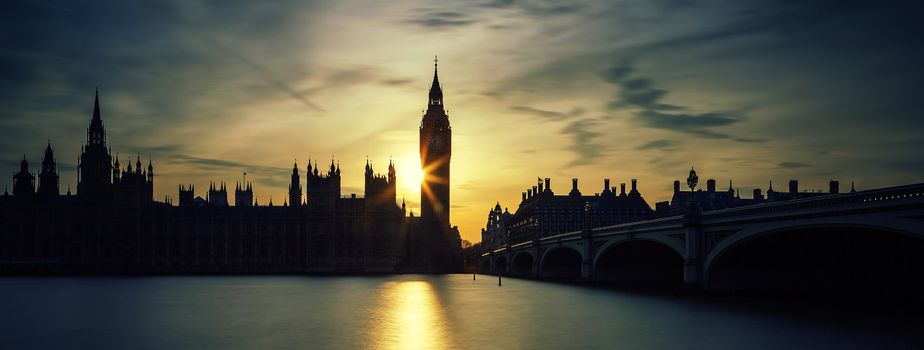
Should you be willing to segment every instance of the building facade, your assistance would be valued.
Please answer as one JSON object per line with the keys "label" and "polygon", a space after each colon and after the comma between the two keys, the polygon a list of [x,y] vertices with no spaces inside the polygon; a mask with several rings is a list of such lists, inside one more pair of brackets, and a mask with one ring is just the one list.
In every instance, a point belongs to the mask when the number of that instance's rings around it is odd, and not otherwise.
{"label": "building facade", "polygon": [[[229,205],[227,184],[212,182],[204,198],[197,196],[194,185],[178,187],[178,204],[154,201],[154,170],[152,160],[144,168],[140,155],[123,169],[108,147],[97,92],[85,144],[79,157],[77,194],[60,194],[57,171],[50,143],[46,150],[37,193],[35,179],[24,158],[19,172],[14,175],[14,193],[0,196],[0,274],[116,273],[133,274],[158,273],[342,273],[453,272],[461,270],[461,248],[457,229],[449,226],[448,215],[449,205],[448,184],[449,128],[445,113],[440,117],[442,92],[430,90],[429,99],[434,112],[426,115],[421,126],[421,157],[441,180],[430,185],[434,195],[423,217],[408,216],[404,204],[398,205],[396,199],[397,172],[391,161],[385,174],[377,174],[370,162],[365,165],[365,196],[341,195],[341,168],[333,159],[326,169],[309,160],[303,180],[297,165],[293,167],[288,196],[281,205],[257,203],[251,182],[238,183],[235,188],[234,206]],[[439,86],[435,75],[433,86]]]}
{"label": "building facade", "polygon": [[513,214],[508,211],[501,212],[499,203],[488,213],[488,222],[483,232],[482,241],[489,250],[498,249],[508,245],[580,230],[648,219],[652,217],[654,213],[637,188],[637,180],[631,179],[631,189],[627,192],[625,182],[619,188],[611,187],[609,179],[604,179],[601,191],[592,195],[583,195],[578,186],[578,179],[573,178],[571,189],[566,195],[557,195],[552,191],[550,178],[537,179],[537,184],[522,193],[521,201]]}

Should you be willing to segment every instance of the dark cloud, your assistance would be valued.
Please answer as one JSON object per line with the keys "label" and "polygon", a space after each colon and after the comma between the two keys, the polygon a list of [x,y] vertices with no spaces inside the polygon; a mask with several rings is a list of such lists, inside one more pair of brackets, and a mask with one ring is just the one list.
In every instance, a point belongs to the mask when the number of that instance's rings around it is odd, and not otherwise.
{"label": "dark cloud", "polygon": [[415,17],[405,20],[405,23],[431,29],[443,29],[467,26],[476,22],[476,19],[464,13],[455,11],[426,9],[419,12]]}
{"label": "dark cloud", "polygon": [[177,154],[168,158],[173,162],[190,165],[197,168],[214,170],[213,169],[229,170],[244,171],[249,173],[253,172],[272,173],[287,172],[292,170],[287,167],[278,167],[258,165],[225,160],[215,159],[203,158],[182,154]]}
{"label": "dark cloud", "polygon": [[703,129],[730,125],[741,121],[736,117],[715,113],[694,114],[688,113],[664,113],[652,110],[643,110],[634,114],[647,125],[656,128],[691,133],[695,135],[705,135],[704,137],[726,138],[728,137]]}
{"label": "dark cloud", "polygon": [[567,112],[562,112],[545,110],[524,106],[513,106],[510,110],[531,115],[540,119],[549,120],[562,120],[581,115],[585,112],[581,107],[576,107]]}
{"label": "dark cloud", "polygon": [[617,109],[625,107],[638,107],[653,110],[679,110],[684,108],[682,107],[661,103],[661,99],[665,96],[666,90],[654,88],[650,79],[640,78],[620,81],[622,88],[620,92],[620,98],[610,103],[608,107],[611,109]]}
{"label": "dark cloud", "polygon": [[537,17],[545,17],[574,14],[585,8],[582,4],[577,2],[569,3],[565,1],[534,1],[512,0],[495,0],[482,3],[481,7],[496,9],[519,9],[525,14]]}
{"label": "dark cloud", "polygon": [[668,104],[661,101],[668,94],[666,90],[655,88],[652,80],[647,78],[632,78],[634,70],[628,63],[622,63],[601,72],[601,77],[606,81],[618,86],[620,90],[617,98],[608,104],[609,109],[632,109],[636,120],[647,126],[654,128],[684,133],[700,138],[728,139],[740,142],[761,142],[765,140],[758,139],[734,137],[724,133],[718,132],[712,129],[729,126],[746,119],[742,116],[714,112],[700,113],[690,113],[688,107]]}
{"label": "dark cloud", "polygon": [[641,145],[636,148],[638,150],[673,150],[677,148],[681,144],[679,141],[673,140],[660,139],[658,140],[654,140]]}
{"label": "dark cloud", "polygon": [[780,162],[782,163],[777,163],[777,167],[788,169],[803,168],[808,167],[811,165],[805,163],[795,162]]}
{"label": "dark cloud", "polygon": [[568,126],[561,130],[562,134],[567,135],[571,137],[571,145],[567,148],[577,155],[577,158],[572,161],[568,166],[586,165],[596,163],[601,153],[603,146],[597,143],[596,139],[600,136],[600,132],[594,131],[599,121],[592,119],[581,119],[571,122]]}
{"label": "dark cloud", "polygon": [[381,83],[385,85],[398,86],[405,86],[415,81],[411,79],[386,79],[381,81]]}

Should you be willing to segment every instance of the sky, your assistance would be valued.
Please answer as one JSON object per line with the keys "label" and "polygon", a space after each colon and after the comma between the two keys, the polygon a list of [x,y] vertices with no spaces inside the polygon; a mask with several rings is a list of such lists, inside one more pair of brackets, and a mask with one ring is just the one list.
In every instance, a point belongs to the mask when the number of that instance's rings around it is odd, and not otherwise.
{"label": "sky", "polygon": [[723,189],[730,179],[746,198],[754,187],[783,189],[788,179],[799,179],[801,190],[824,190],[831,178],[863,189],[924,182],[924,138],[919,87],[924,79],[924,22],[920,21],[921,6],[909,1],[743,1],[631,0],[589,1],[286,1],[8,1],[0,6],[0,174],[13,174],[24,154],[36,172],[46,142],[52,142],[63,188],[76,189],[76,163],[91,115],[94,90],[98,87],[109,145],[121,158],[153,159],[155,169],[155,198],[176,197],[178,184],[194,184],[202,196],[210,181],[226,181],[232,188],[246,170],[259,202],[283,203],[294,161],[303,173],[308,160],[341,163],[344,195],[362,192],[363,167],[368,156],[377,172],[385,172],[390,158],[398,168],[398,197],[419,213],[418,129],[432,77],[434,55],[438,55],[440,77],[453,130],[451,221],[467,240],[478,241],[489,210],[496,202],[515,211],[522,192],[539,178],[551,177],[554,192],[566,193],[574,176],[585,194],[601,192],[605,177],[617,184],[635,179],[649,204],[670,199],[673,179],[684,179],[693,165],[702,179],[715,178]]}

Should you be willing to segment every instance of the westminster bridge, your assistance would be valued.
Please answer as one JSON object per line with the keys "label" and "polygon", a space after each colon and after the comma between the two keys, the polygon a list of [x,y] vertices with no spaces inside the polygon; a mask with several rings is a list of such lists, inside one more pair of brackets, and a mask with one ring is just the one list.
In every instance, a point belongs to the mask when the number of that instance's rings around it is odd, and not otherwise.
{"label": "westminster bridge", "polygon": [[778,289],[826,288],[895,289],[924,288],[924,183],[918,184],[832,195],[704,212],[693,210],[688,214],[553,235],[520,242],[512,242],[503,247],[483,254],[480,271],[507,276],[546,279],[575,280],[620,284],[670,284],[710,290],[763,288]]}

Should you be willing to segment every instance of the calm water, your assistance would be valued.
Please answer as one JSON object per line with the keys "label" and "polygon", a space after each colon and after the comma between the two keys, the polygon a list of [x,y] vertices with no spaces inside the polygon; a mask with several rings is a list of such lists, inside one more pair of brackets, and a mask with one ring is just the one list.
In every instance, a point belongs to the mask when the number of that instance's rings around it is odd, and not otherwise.
{"label": "calm water", "polygon": [[420,276],[409,275],[377,277],[173,277],[107,278],[0,278],[0,349],[67,348],[197,349],[210,348],[269,349],[414,349],[483,349],[506,348],[529,349],[821,349],[884,349],[921,348],[922,317],[906,308],[833,312],[828,308],[734,301],[723,298],[697,298],[624,292],[505,278],[503,286],[498,288],[496,277],[481,276],[474,282],[471,275]]}

